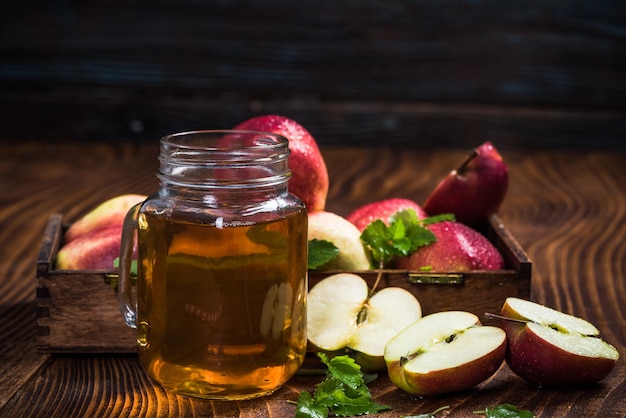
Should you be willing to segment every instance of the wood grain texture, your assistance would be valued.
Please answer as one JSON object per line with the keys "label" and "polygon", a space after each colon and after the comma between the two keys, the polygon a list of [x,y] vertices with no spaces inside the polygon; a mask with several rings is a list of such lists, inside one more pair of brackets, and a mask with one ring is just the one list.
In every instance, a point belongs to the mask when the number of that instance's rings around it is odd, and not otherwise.
{"label": "wood grain texture", "polygon": [[[35,276],[36,260],[46,223],[51,213],[64,213],[72,220],[104,199],[126,192],[149,194],[156,190],[156,145],[120,143],[55,143],[41,141],[0,144],[0,417],[89,416],[198,417],[293,417],[294,401],[302,389],[311,391],[322,376],[297,376],[272,396],[247,402],[216,402],[197,400],[169,394],[147,378],[134,355],[46,355],[35,352]],[[548,151],[508,151],[502,153],[510,168],[510,189],[499,215],[533,261],[532,299],[583,317],[596,324],[605,338],[617,347],[622,357],[614,371],[605,381],[591,387],[557,390],[541,389],[528,385],[503,366],[495,376],[473,391],[418,400],[393,388],[383,375],[369,386],[376,400],[395,407],[381,418],[429,412],[445,404],[451,407],[441,417],[473,417],[472,411],[505,401],[533,411],[540,417],[623,417],[626,410],[626,265],[626,192],[623,181],[626,176],[623,153]],[[392,196],[409,197],[422,203],[439,178],[463,159],[465,151],[405,148],[323,147],[332,184],[327,209],[345,214],[363,203]],[[309,358],[305,367],[314,369],[320,365]]]}
{"label": "wood grain texture", "polygon": [[420,0],[408,2],[388,0],[294,2],[286,0],[199,2],[194,0],[168,1],[126,1],[107,0],[96,2],[49,2],[38,7],[19,1],[5,1],[0,8],[0,122],[8,139],[33,139],[37,138],[123,141],[150,140],[176,131],[232,126],[257,113],[282,113],[314,128],[319,142],[332,145],[389,143],[414,144],[421,148],[437,146],[468,146],[484,138],[529,148],[554,147],[621,148],[625,147],[626,47],[626,6],[620,0],[584,1],[565,0],[512,2],[481,0],[469,2]]}

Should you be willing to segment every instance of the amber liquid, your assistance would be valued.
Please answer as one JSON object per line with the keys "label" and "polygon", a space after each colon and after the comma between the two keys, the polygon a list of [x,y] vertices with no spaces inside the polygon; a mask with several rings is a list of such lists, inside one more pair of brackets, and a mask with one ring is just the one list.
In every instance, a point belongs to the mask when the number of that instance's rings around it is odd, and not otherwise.
{"label": "amber liquid", "polygon": [[287,381],[301,365],[306,351],[306,213],[302,211],[274,221],[250,224],[203,224],[159,218],[148,214],[141,214],[139,218],[138,340],[140,360],[150,376],[170,390],[182,394],[213,399],[247,399],[271,393]]}

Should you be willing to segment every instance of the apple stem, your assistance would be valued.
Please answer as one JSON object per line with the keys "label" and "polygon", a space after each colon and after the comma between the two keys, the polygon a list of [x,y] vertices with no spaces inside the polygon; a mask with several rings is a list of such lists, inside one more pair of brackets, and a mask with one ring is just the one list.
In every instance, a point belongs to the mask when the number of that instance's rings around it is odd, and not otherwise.
{"label": "apple stem", "polygon": [[438,413],[450,408],[450,407],[451,406],[447,405],[439,408],[430,413],[430,416],[434,417]]}
{"label": "apple stem", "polygon": [[382,277],[384,262],[383,258],[382,257],[379,261],[379,264],[377,277],[375,282],[370,291],[370,295],[373,294],[379,283]]}
{"label": "apple stem", "polygon": [[478,156],[478,150],[474,147],[471,152],[470,152],[462,163],[457,169],[457,173],[463,173],[466,167],[472,160]]}
{"label": "apple stem", "polygon": [[526,324],[529,321],[524,320],[506,317],[504,316],[491,313],[485,313],[484,316],[488,319],[497,319]]}

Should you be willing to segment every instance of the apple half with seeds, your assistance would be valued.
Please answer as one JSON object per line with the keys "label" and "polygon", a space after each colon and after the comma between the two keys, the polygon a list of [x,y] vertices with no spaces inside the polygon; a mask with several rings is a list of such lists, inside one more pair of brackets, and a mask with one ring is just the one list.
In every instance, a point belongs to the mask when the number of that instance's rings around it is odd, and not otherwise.
{"label": "apple half with seeds", "polygon": [[585,320],[528,300],[510,297],[506,299],[500,313],[502,328],[506,331],[508,341],[506,361],[512,371],[529,382],[542,386],[575,386],[594,383],[604,379],[613,369],[619,357],[618,351],[611,345],[600,338],[598,329],[592,324]]}
{"label": "apple half with seeds", "polygon": [[503,363],[506,350],[506,334],[501,328],[490,326],[482,326],[478,317],[470,312],[458,311],[444,311],[427,315],[405,328],[387,343],[384,354],[390,380],[399,388],[412,395],[424,396],[469,390],[493,375]]}
{"label": "apple half with seeds", "polygon": [[310,289],[307,298],[307,333],[310,347],[314,351],[322,351],[330,354],[349,353],[365,371],[384,370],[386,364],[383,356],[386,343],[401,330],[421,317],[421,305],[412,293],[399,287],[386,287],[372,294],[364,278],[352,273],[338,273],[326,277]]}

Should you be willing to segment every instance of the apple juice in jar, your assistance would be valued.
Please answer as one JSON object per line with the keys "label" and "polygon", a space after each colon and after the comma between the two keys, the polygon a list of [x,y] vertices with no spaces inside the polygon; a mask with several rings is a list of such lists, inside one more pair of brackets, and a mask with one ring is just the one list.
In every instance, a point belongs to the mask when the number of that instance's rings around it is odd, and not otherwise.
{"label": "apple juice in jar", "polygon": [[[293,376],[302,363],[306,352],[307,215],[301,202],[287,192],[286,139],[267,139],[267,134],[254,133],[252,145],[248,134],[228,139],[228,147],[222,141],[215,145],[203,139],[202,145],[214,151],[208,158],[215,160],[208,164],[192,163],[200,169],[188,172],[190,163],[170,162],[174,157],[161,157],[161,191],[141,205],[136,216],[137,246],[137,301],[132,322],[138,329],[138,358],[148,374],[170,391],[203,398],[232,400],[252,398],[271,393]],[[221,154],[234,148],[235,156]],[[128,304],[122,306],[128,321]],[[199,175],[202,185],[193,182]],[[188,158],[177,153],[176,158]]]}

